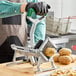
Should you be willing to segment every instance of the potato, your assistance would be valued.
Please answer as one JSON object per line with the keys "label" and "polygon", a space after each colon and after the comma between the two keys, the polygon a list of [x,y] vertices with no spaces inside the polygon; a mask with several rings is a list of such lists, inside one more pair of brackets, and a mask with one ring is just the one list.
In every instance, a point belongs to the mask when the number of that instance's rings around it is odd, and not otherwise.
{"label": "potato", "polygon": [[55,54],[53,58],[55,62],[58,62],[59,60],[59,56],[61,55],[57,54],[56,55]]}
{"label": "potato", "polygon": [[72,58],[72,62],[75,62],[76,60],[76,56],[72,55],[69,56]]}
{"label": "potato", "polygon": [[59,59],[59,63],[64,64],[66,65],[71,63],[72,62],[72,58],[69,56],[60,56]]}
{"label": "potato", "polygon": [[44,55],[49,57],[55,54],[56,53],[56,49],[54,48],[49,48],[49,47],[44,50]]}
{"label": "potato", "polygon": [[68,55],[68,56],[72,53],[71,49],[65,48],[63,48],[59,50],[59,53],[62,57],[64,55]]}

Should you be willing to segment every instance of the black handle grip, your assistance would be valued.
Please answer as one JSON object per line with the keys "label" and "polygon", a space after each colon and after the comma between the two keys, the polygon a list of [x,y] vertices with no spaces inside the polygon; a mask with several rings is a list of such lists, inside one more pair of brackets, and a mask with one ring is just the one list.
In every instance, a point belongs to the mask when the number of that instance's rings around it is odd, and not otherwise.
{"label": "black handle grip", "polygon": [[43,40],[39,40],[37,44],[35,45],[34,49],[39,49],[39,48],[43,42]]}

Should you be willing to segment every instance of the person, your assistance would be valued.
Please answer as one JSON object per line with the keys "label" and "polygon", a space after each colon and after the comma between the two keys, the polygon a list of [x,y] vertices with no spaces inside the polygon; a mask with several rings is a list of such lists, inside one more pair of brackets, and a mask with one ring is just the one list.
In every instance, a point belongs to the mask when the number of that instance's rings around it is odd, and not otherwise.
{"label": "person", "polygon": [[[10,1],[0,1],[0,63],[9,62],[12,61],[13,58],[13,55],[14,55],[14,50],[12,50],[10,46],[11,44],[15,44],[20,46],[24,46],[25,45],[25,41],[26,41],[27,37],[26,37],[27,35],[26,35],[26,27],[25,27],[26,23],[24,23],[25,21],[22,21],[22,20],[25,19],[25,13],[24,12],[28,12],[28,9],[33,8],[35,10],[36,14],[38,14],[38,15],[43,15],[46,14],[48,12],[48,5],[46,7],[44,6],[43,2],[39,2],[39,3],[33,3],[31,2],[31,3],[28,3],[26,2],[24,3],[22,2],[22,3],[14,3],[14,2],[10,2]],[[11,22],[9,22],[9,18],[11,19],[11,17],[13,17],[13,16],[18,16],[19,18],[17,18],[17,20],[14,18],[16,20],[16,22],[13,22],[11,21]],[[7,18],[7,23],[5,18]],[[16,23],[19,22],[21,20],[21,22],[20,23]],[[20,20],[18,20],[21,17],[21,19]],[[20,0],[20,2],[23,0]],[[23,19],[22,19],[23,16]],[[46,9],[46,10],[45,9]],[[44,10],[45,10],[45,11]],[[21,15],[22,14],[22,15]],[[19,16],[18,16],[19,15]],[[11,16],[11,17],[10,17]],[[12,23],[11,22],[12,22]]]}
{"label": "person", "polygon": [[[0,46],[3,47],[5,46],[6,48],[6,46],[9,42],[9,46],[14,43],[15,44],[20,46],[24,46],[22,45],[25,44],[27,40],[27,34],[26,27],[24,29],[25,24],[26,26],[25,20],[25,13],[24,13],[20,15],[17,15],[9,17],[2,18],[2,26],[5,26],[4,29],[5,27],[8,31],[7,30],[8,34],[7,33],[5,34],[9,37],[7,37],[4,43],[5,45]],[[24,2],[25,3],[24,1],[20,0],[8,0],[8,1],[16,3],[20,3]],[[20,60],[26,58],[23,56],[20,56],[16,57],[16,60]],[[11,56],[10,59],[14,53],[15,52],[10,50],[12,49],[9,50],[8,48],[8,52],[10,53],[9,55],[7,54],[9,56],[11,54]],[[3,32],[2,30],[1,34]],[[9,59],[9,58],[10,57],[6,58]],[[21,31],[23,32],[18,32]],[[0,27],[2,28],[4,27]],[[15,31],[16,30],[18,31]],[[8,36],[8,35],[9,35],[10,36]],[[21,37],[20,38],[20,36],[21,36]],[[3,38],[4,38],[4,37],[3,36]],[[12,40],[11,41],[11,39],[12,39]],[[6,43],[6,41],[7,41],[7,42]],[[11,51],[12,52],[10,52],[10,51]]]}

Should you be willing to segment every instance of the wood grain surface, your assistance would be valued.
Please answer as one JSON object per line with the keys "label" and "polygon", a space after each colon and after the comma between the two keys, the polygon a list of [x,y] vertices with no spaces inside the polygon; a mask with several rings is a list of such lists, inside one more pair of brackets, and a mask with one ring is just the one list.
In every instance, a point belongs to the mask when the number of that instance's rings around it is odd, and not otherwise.
{"label": "wood grain surface", "polygon": [[[8,66],[6,64],[8,63],[3,63],[5,64],[0,64],[0,76],[34,76],[35,74],[36,66],[32,66],[30,63],[16,64]],[[56,66],[60,68],[70,68],[76,66],[76,60],[75,62],[68,65],[63,65],[59,63],[55,63]],[[43,69],[46,69],[51,67],[51,66],[50,62],[45,63],[41,64],[41,66],[39,66]]]}

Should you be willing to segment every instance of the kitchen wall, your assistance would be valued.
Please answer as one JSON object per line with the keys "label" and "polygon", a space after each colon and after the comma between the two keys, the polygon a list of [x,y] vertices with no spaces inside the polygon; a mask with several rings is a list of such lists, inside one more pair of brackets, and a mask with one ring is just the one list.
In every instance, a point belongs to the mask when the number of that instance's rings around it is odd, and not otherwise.
{"label": "kitchen wall", "polygon": [[76,16],[76,9],[75,11],[76,7],[76,0],[42,0],[51,5],[52,9],[51,10],[55,11],[55,16],[59,17],[63,16],[62,17],[72,16]]}

